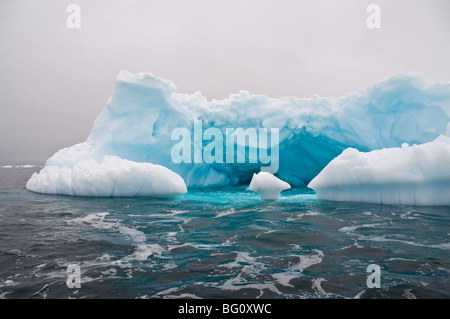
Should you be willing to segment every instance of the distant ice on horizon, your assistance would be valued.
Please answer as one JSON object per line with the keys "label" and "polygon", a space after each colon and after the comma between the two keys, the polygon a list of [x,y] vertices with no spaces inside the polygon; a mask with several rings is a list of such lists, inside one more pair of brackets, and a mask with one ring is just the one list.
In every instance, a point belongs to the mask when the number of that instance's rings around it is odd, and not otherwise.
{"label": "distant ice on horizon", "polygon": [[30,168],[45,167],[41,165],[29,164],[22,164],[20,165],[6,165],[0,166],[0,168]]}

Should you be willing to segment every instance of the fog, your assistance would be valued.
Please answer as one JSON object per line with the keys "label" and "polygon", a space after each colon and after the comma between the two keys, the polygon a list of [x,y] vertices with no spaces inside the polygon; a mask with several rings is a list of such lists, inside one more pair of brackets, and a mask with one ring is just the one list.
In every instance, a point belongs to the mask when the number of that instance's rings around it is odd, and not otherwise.
{"label": "fog", "polygon": [[[370,0],[288,0],[133,0],[123,1],[101,0],[92,1],[78,0],[1,0],[0,9],[0,164],[41,164],[57,150],[86,140],[94,120],[111,96],[116,75],[122,68],[134,73],[149,72],[173,81],[180,92],[191,93],[199,91],[209,99],[221,99],[240,90],[276,97],[286,96],[309,97],[313,94],[336,97],[369,86],[374,82],[395,74],[417,72],[436,82],[450,82],[450,0]],[[369,15],[365,10],[371,2],[381,7],[381,28],[369,29],[365,23]],[[81,28],[67,28],[67,5],[77,3],[81,10]]]}

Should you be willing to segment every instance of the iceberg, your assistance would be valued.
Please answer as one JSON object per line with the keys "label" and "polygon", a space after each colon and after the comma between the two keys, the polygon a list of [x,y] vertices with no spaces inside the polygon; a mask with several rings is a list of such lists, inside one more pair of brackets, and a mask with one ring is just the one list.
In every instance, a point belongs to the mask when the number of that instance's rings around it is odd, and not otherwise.
{"label": "iceberg", "polygon": [[177,174],[162,166],[148,163],[138,163],[122,159],[115,156],[105,156],[100,164],[93,160],[80,161],[71,168],[65,166],[61,168],[57,166],[45,166],[38,174],[34,173],[27,183],[26,188],[34,192],[50,194],[58,194],[76,196],[105,197],[147,197],[170,198],[180,194],[186,193],[187,189],[183,179]]}
{"label": "iceberg", "polygon": [[281,191],[286,190],[291,188],[289,184],[281,180],[272,174],[268,172],[260,172],[259,174],[254,174],[248,189],[258,193],[263,200],[274,200],[278,199]]}
{"label": "iceberg", "polygon": [[443,135],[431,142],[420,145],[412,145],[404,144],[398,148],[389,148],[367,152],[361,152],[353,148],[349,148],[326,166],[321,173],[310,182],[308,186],[316,191],[318,199],[341,201],[351,201],[401,205],[439,205],[446,206],[450,205],[450,138]]}
{"label": "iceberg", "polygon": [[[313,96],[309,98],[286,97],[274,98],[242,91],[221,100],[208,100],[199,92],[192,94],[179,93],[171,81],[146,73],[132,74],[123,70],[118,73],[113,93],[106,106],[95,120],[91,133],[86,141],[60,150],[47,160],[41,177],[32,177],[29,187],[38,192],[60,193],[63,188],[65,193],[71,193],[64,183],[68,180],[51,174],[72,174],[87,161],[96,162],[101,167],[104,156],[113,156],[136,163],[149,163],[163,166],[181,177],[188,188],[200,188],[248,184],[254,173],[260,172],[265,166],[261,163],[250,162],[248,153],[240,153],[244,161],[217,161],[213,162],[195,161],[191,163],[177,162],[172,159],[172,150],[177,142],[172,139],[172,134],[176,128],[194,134],[194,123],[201,121],[203,130],[218,130],[226,137],[228,128],[277,130],[278,136],[276,143],[271,142],[265,151],[269,153],[276,148],[279,155],[276,172],[271,172],[294,187],[305,186],[332,160],[350,146],[364,152],[385,148],[398,147],[404,143],[421,144],[429,142],[449,131],[450,101],[450,83],[444,84],[434,83],[419,75],[408,74],[390,77],[374,84],[370,87],[337,98]],[[192,159],[207,146],[204,138],[192,139]],[[99,194],[109,194],[111,189],[95,190]],[[240,142],[235,140],[234,145],[239,153]],[[77,191],[72,194],[80,194],[81,190],[75,187]],[[115,190],[114,195],[124,193]]]}

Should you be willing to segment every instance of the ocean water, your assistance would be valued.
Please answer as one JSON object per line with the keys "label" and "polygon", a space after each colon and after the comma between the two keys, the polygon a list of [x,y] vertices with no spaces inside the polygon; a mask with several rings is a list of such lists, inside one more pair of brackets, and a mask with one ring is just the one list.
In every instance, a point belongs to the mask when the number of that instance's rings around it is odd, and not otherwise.
{"label": "ocean water", "polygon": [[[319,201],[310,189],[295,189],[283,192],[279,201],[265,202],[244,186],[235,188],[192,191],[174,200],[164,200],[144,198],[81,198],[36,194],[24,189],[27,179],[40,167],[0,167],[0,298],[265,298],[450,298],[450,207],[383,206],[370,204]],[[369,288],[366,281],[371,274],[367,269],[372,263],[380,266],[380,288]],[[67,286],[68,266],[80,268],[80,288]]]}

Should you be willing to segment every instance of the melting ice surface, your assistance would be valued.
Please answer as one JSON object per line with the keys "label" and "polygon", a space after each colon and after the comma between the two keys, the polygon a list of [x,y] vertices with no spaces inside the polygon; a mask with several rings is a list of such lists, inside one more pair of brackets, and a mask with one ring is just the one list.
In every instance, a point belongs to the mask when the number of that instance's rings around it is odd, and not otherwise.
{"label": "melting ice surface", "polygon": [[[432,141],[440,135],[450,133],[449,119],[450,111],[450,84],[435,84],[417,75],[400,75],[386,79],[367,88],[339,98],[333,98],[314,96],[310,98],[286,97],[275,99],[242,91],[223,100],[208,100],[199,93],[191,94],[177,93],[174,83],[149,74],[132,74],[122,70],[118,75],[113,95],[95,122],[91,134],[85,142],[60,150],[47,161],[42,177],[34,176],[29,188],[37,192],[65,193],[61,189],[67,189],[66,183],[73,183],[77,165],[81,162],[93,160],[100,164],[105,156],[110,155],[138,163],[150,163],[164,166],[180,176],[189,189],[244,184],[248,185],[254,173],[259,172],[262,166],[258,163],[219,163],[175,164],[171,158],[171,150],[176,142],[171,140],[171,132],[176,128],[184,127],[192,131],[194,120],[201,120],[204,128],[215,127],[225,132],[225,128],[279,128],[279,169],[276,176],[294,187],[305,186],[332,160],[349,147],[365,152],[379,149],[400,147],[403,143],[420,144]],[[194,141],[194,148],[203,149],[202,141]],[[86,190],[85,195],[97,196],[95,192]],[[64,172],[64,178],[49,175]],[[94,185],[102,185],[101,181],[95,181]],[[97,178],[95,173],[88,178]],[[135,196],[143,195],[136,191]]]}
{"label": "melting ice surface", "polygon": [[400,148],[392,148],[372,151],[364,153],[352,148],[347,149],[339,156],[328,164],[325,168],[308,186],[316,191],[318,198],[322,199],[346,201],[360,201],[384,204],[409,205],[445,205],[450,206],[450,138],[442,135],[435,140],[425,144],[409,146],[405,144]]}

